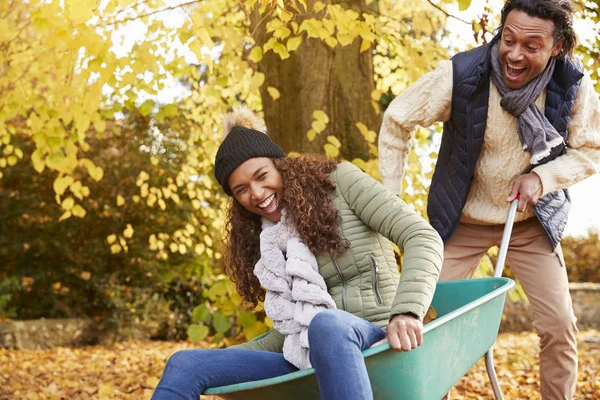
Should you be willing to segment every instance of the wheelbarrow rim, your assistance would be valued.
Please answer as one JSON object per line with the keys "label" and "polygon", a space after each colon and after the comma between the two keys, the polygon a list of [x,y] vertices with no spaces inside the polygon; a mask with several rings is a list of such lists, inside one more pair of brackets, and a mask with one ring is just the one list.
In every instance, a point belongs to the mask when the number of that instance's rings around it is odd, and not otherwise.
{"label": "wheelbarrow rim", "polygon": [[[460,307],[425,325],[423,332],[424,336],[434,329],[444,324],[450,320],[473,309],[510,290],[516,284],[511,279],[500,277],[502,278],[477,278],[485,280],[493,280],[497,282],[504,282],[499,287],[488,293]],[[314,368],[310,368],[279,376],[256,381],[217,387],[206,390],[203,394],[208,395],[216,395],[234,392],[241,390],[249,390],[284,383],[310,375],[315,372]],[[363,351],[364,359],[374,355],[391,349],[390,344],[386,342],[372,348]],[[450,285],[459,284],[466,281],[473,281],[474,279],[466,280],[448,281],[443,283]]]}

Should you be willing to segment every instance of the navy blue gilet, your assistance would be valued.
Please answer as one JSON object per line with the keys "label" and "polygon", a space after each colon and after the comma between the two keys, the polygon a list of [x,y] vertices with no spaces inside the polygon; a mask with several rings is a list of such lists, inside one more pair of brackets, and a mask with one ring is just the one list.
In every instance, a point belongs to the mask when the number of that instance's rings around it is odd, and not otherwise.
{"label": "navy blue gilet", "polygon": [[[457,54],[452,58],[453,74],[453,85],[451,119],[444,124],[441,146],[428,198],[428,215],[431,225],[437,230],[444,242],[450,238],[458,226],[471,186],[476,166],[483,144],[488,112],[491,66],[490,57],[492,42],[469,51]],[[568,128],[580,81],[583,76],[581,65],[570,59],[557,61],[553,75],[547,87],[545,110],[545,116],[567,142]],[[562,237],[571,201],[568,190],[564,189],[544,195],[533,208],[552,243],[553,250],[557,246]],[[539,164],[550,161],[566,151],[566,146],[562,146]]]}

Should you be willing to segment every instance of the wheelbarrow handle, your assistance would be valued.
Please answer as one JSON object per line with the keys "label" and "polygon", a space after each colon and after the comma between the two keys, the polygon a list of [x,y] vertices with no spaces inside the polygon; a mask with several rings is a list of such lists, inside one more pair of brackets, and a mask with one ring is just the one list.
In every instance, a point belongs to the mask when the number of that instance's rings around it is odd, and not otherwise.
{"label": "wheelbarrow handle", "polygon": [[498,256],[494,271],[494,277],[501,277],[503,271],[504,265],[513,227],[518,205],[520,198],[520,193],[511,204],[509,208],[500,246],[499,249]]}

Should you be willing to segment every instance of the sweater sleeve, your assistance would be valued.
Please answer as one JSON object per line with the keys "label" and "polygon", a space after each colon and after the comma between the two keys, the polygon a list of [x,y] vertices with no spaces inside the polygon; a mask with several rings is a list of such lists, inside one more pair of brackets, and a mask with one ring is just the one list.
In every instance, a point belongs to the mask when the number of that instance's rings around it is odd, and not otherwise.
{"label": "sweater sleeve", "polygon": [[437,232],[419,215],[413,209],[380,183],[351,163],[341,163],[337,168],[336,182],[343,197],[355,214],[370,228],[398,245],[403,254],[402,274],[390,312],[390,318],[398,314],[411,313],[422,319],[430,305],[441,269],[443,257],[443,243]]}
{"label": "sweater sleeve", "polygon": [[543,195],[555,191],[567,188],[598,172],[600,168],[600,101],[590,78],[586,75],[582,79],[577,95],[568,129],[569,133],[567,150],[565,154],[543,165],[534,168],[533,171],[540,177],[543,188]]}
{"label": "sweater sleeve", "polygon": [[276,330],[271,330],[263,337],[259,339],[254,341],[250,341],[239,345],[231,346],[231,347],[240,349],[253,350],[273,352],[278,353],[282,353],[283,351],[284,336]]}
{"label": "sweater sleeve", "polygon": [[395,194],[401,193],[404,170],[412,139],[417,126],[427,127],[437,121],[445,122],[450,119],[451,111],[453,78],[452,71],[452,61],[441,61],[435,70],[425,75],[392,101],[385,113],[379,135],[379,168],[383,184]]}

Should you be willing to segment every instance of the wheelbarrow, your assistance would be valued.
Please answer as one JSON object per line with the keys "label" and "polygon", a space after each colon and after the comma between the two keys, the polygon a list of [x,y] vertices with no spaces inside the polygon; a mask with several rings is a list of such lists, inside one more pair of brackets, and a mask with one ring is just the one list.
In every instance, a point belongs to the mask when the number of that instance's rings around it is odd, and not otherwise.
{"label": "wheelbarrow", "polygon": [[[437,400],[442,398],[469,370],[485,353],[488,374],[497,400],[503,398],[494,368],[492,347],[499,329],[507,291],[515,285],[513,280],[501,277],[518,201],[511,203],[493,278],[441,282],[437,284],[432,303],[439,317],[424,327],[422,346],[408,352],[396,352],[386,343],[367,349],[363,353],[375,400]],[[314,368],[309,368],[278,377],[207,389],[203,395],[215,395],[227,400],[320,400],[319,390]]]}

